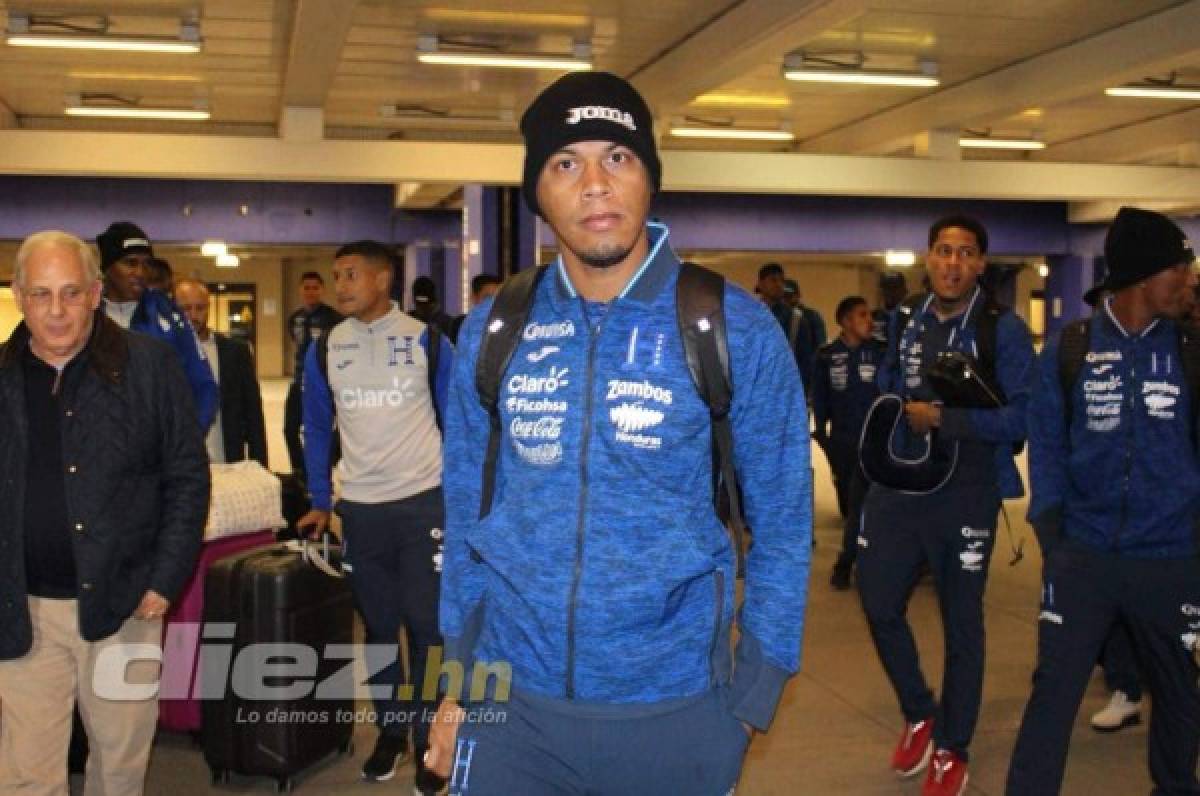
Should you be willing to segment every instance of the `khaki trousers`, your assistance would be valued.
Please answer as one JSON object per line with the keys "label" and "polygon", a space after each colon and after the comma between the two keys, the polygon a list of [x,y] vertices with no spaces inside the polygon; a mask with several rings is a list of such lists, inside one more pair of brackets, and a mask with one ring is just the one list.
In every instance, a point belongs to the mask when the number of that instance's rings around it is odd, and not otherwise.
{"label": "khaki trousers", "polygon": [[77,701],[89,741],[90,752],[86,773],[85,796],[140,796],[157,721],[157,686],[160,668],[162,621],[126,620],[117,634],[98,642],[87,642],[79,635],[77,601],[28,598],[33,628],[33,646],[28,654],[16,660],[0,661],[0,698],[4,712],[0,743],[0,793],[4,796],[68,796],[67,755],[74,707]]}

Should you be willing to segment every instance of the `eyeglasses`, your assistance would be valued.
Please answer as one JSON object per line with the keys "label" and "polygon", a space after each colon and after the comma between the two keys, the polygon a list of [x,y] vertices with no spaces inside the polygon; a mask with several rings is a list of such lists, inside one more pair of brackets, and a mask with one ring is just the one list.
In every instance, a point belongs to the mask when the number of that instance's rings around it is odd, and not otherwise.
{"label": "eyeglasses", "polygon": [[954,247],[948,244],[942,243],[934,246],[931,250],[937,256],[943,258],[951,258],[956,252],[960,259],[973,259],[979,257],[981,253],[979,247],[968,245]]}
{"label": "eyeglasses", "polygon": [[[84,287],[76,286],[67,286],[60,290],[58,296],[60,302],[65,306],[76,307],[86,304],[90,291]],[[52,305],[53,291],[47,288],[33,288],[28,290],[22,290],[21,294],[26,302],[33,307],[42,310]]]}

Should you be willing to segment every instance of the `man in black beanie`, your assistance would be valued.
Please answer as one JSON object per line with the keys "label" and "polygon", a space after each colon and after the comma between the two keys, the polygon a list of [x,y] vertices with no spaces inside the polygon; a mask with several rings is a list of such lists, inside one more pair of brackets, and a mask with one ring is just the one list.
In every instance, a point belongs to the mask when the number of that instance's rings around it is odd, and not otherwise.
{"label": "man in black beanie", "polygon": [[[472,683],[507,669],[511,692],[473,696],[466,719],[454,700],[444,703],[431,735],[428,766],[451,778],[451,793],[503,795],[677,793],[724,796],[734,789],[752,731],[768,729],[784,685],[799,666],[811,533],[808,417],[797,366],[771,313],[741,288],[684,268],[671,249],[667,226],[648,219],[661,174],[649,109],[629,83],[609,73],[573,73],[540,94],[520,122],[527,143],[523,188],[526,201],[552,228],[561,254],[554,265],[517,274],[462,325],[444,420],[446,520],[440,615],[448,666],[456,661]],[[722,304],[686,328],[699,337],[723,321],[732,397],[727,426],[718,427],[692,379],[679,313],[695,293]],[[713,428],[727,429],[755,543],[747,555],[744,605],[734,611],[735,549],[712,504]],[[516,329],[501,377],[488,367],[499,355],[497,330]],[[712,291],[685,284],[682,274],[708,279]],[[494,413],[485,408],[479,394],[495,387]],[[740,633],[735,653],[730,642],[735,612]],[[483,478],[487,450],[495,479]]]}
{"label": "man in black beanie", "polygon": [[1036,674],[1010,765],[1006,793],[1010,796],[1049,796],[1060,791],[1073,723],[1101,646],[1117,621],[1128,628],[1151,689],[1153,708],[1149,737],[1149,767],[1156,794],[1200,794],[1196,773],[1200,734],[1200,694],[1196,656],[1200,631],[1200,545],[1196,530],[1200,512],[1200,467],[1195,434],[1200,391],[1200,345],[1176,323],[1185,292],[1195,284],[1193,248],[1180,228],[1161,214],[1125,206],[1118,212],[1105,241],[1108,276],[1091,294],[1107,293],[1090,319],[1069,324],[1044,350],[1029,415],[1030,519],[1045,555]]}
{"label": "man in black beanie", "polygon": [[103,308],[107,316],[123,328],[155,337],[171,345],[176,351],[189,383],[202,431],[207,432],[215,419],[219,406],[219,390],[202,346],[186,317],[165,292],[150,285],[155,259],[151,244],[145,232],[133,222],[119,221],[113,223],[96,238],[103,276],[104,294]]}

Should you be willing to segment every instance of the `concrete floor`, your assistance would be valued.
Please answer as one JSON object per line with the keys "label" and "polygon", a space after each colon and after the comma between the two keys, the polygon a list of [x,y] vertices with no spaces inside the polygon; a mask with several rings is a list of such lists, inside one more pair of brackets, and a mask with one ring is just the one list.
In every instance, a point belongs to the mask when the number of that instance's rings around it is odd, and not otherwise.
{"label": "concrete floor", "polygon": [[[893,695],[874,654],[856,594],[831,592],[827,579],[840,542],[839,520],[825,462],[818,452],[815,549],[801,673],[790,682],[771,732],[752,743],[738,792],[742,796],[792,796],[796,794],[918,794],[921,780],[899,783],[887,765],[902,722]],[[1029,689],[1034,662],[1040,557],[1024,517],[1025,501],[1013,501],[1006,505],[1016,538],[1025,538],[1025,560],[1010,567],[1006,535],[1001,532],[993,559],[986,603],[988,650],[983,709],[973,746],[969,794],[1001,794],[1015,734]],[[1145,794],[1152,788],[1146,771],[1145,726],[1103,736],[1086,728],[1087,717],[1108,700],[1100,677],[1094,678],[1076,724],[1064,794],[1082,796]],[[208,772],[199,749],[186,737],[160,732],[147,779],[147,794],[185,796],[204,793],[273,791],[271,781],[239,778],[219,789],[210,787]],[[358,770],[374,739],[374,731],[360,727],[355,736],[358,751],[350,758],[332,760],[299,777],[298,789],[313,794],[363,794],[367,787],[358,781]],[[919,585],[909,610],[931,683],[941,682],[941,632],[932,586]],[[264,385],[273,469],[288,470],[280,431],[285,383],[274,382]],[[375,787],[381,792],[411,793],[412,768],[406,766],[391,783]]]}

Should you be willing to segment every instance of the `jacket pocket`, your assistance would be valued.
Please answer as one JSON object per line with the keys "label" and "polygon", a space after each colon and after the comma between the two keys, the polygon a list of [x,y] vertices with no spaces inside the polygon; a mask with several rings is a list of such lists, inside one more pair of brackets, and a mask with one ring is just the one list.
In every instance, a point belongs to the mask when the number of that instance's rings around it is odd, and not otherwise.
{"label": "jacket pocket", "polygon": [[717,568],[712,573],[714,593],[714,610],[709,651],[710,673],[710,681],[714,686],[722,684],[729,680],[728,650],[722,647],[722,639],[726,637],[723,631],[724,625],[725,579],[723,570]]}

